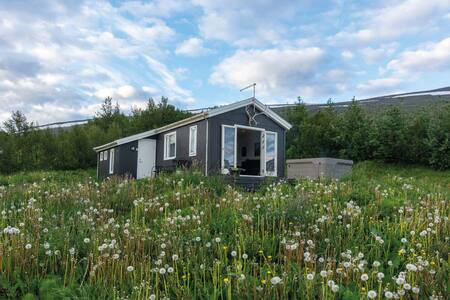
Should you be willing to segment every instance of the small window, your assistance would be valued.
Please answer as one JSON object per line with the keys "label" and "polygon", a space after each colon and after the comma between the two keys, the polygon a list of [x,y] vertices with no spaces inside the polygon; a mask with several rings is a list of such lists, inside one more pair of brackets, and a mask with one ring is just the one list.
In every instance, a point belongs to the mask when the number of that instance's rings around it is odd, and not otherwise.
{"label": "small window", "polygon": [[103,161],[103,152],[100,152],[99,156],[99,160],[102,161]]}
{"label": "small window", "polygon": [[104,151],[103,154],[104,152],[103,160],[108,160],[108,151]]}
{"label": "small window", "polygon": [[191,126],[189,132],[189,156],[196,156],[197,154],[197,126],[195,125],[196,126]]}
{"label": "small window", "polygon": [[176,132],[171,132],[173,133],[169,133],[164,136],[164,160],[174,159],[176,156]]}
{"label": "small window", "polygon": [[114,149],[110,149],[110,153],[109,170],[109,174],[113,174],[114,172]]}

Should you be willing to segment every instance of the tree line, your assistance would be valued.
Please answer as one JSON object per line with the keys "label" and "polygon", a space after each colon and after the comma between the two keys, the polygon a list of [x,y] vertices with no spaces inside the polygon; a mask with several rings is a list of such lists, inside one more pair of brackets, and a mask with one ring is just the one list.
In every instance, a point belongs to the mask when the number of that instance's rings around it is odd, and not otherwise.
{"label": "tree line", "polygon": [[[286,146],[287,158],[336,157],[359,161],[376,159],[389,162],[426,165],[441,170],[450,169],[450,103],[446,102],[424,108],[420,111],[412,113],[393,106],[375,113],[364,110],[356,100],[345,110],[337,110],[331,102],[327,108],[315,112],[309,111],[305,105],[300,104],[280,112],[294,127],[287,133]],[[153,99],[149,99],[144,109],[133,109],[130,117],[126,116],[108,96],[94,118],[86,124],[60,128],[36,129],[20,111],[13,112],[10,119],[5,122],[0,130],[0,173],[34,170],[66,170],[96,167],[96,156],[92,148],[119,138],[163,126],[188,117],[190,113],[183,111],[168,103],[168,99],[163,97],[157,105]]]}
{"label": "tree line", "polygon": [[425,107],[418,111],[406,111],[397,106],[392,106],[376,111],[368,111],[363,109],[357,101],[353,101],[351,105],[342,111],[335,109],[331,102],[326,108],[317,112],[309,112],[304,105],[298,105],[293,108],[283,112],[285,116],[294,126],[287,134],[287,158],[336,157],[357,161],[370,160],[380,160],[390,163],[419,164],[428,166],[441,170],[450,169],[450,102],[441,102],[431,106]]}
{"label": "tree line", "polygon": [[92,148],[122,137],[153,129],[188,117],[190,114],[178,109],[172,105],[168,104],[168,99],[164,97],[156,104],[153,98],[148,100],[145,108],[141,109],[136,108],[132,110],[131,116],[126,116],[120,109],[119,105],[114,103],[109,96],[104,101],[92,120],[86,124],[57,128],[37,129],[33,127],[33,123],[27,121],[26,116],[19,111],[13,112],[10,118],[3,125],[0,131],[0,173],[10,173],[19,171],[38,170],[67,170],[91,168],[96,166],[96,155]]}

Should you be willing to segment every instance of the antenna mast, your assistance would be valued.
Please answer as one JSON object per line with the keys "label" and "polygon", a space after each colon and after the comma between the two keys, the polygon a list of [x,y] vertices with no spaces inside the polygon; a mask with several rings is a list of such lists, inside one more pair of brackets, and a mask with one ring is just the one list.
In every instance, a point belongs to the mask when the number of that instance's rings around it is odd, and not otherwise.
{"label": "antenna mast", "polygon": [[256,83],[252,83],[254,84],[251,84],[241,89],[240,88],[240,92],[241,92],[251,87],[253,87],[253,98],[255,98],[255,91]]}

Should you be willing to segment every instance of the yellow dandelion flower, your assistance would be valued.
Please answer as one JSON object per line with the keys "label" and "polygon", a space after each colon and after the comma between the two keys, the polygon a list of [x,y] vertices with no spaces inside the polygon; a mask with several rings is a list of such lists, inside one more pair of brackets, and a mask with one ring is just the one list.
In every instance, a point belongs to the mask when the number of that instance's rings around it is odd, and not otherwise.
{"label": "yellow dandelion flower", "polygon": [[231,280],[227,277],[226,276],[223,280],[225,284],[228,284],[230,281]]}
{"label": "yellow dandelion flower", "polygon": [[267,282],[265,279],[262,279],[261,282],[261,284],[265,285]]}

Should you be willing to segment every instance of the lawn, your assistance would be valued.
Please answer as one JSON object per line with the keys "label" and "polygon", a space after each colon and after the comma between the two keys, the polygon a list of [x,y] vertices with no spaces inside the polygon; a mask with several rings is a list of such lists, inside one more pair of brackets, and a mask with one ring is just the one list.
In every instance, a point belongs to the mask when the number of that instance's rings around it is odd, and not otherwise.
{"label": "lawn", "polygon": [[217,177],[204,178],[199,173],[183,171],[149,180],[126,181],[115,178],[104,182],[97,182],[94,171],[21,173],[10,176],[0,176],[0,298],[27,299],[286,299],[421,299],[431,297],[445,299],[449,292],[449,258],[450,172],[439,172],[417,167],[392,166],[371,162],[357,164],[352,174],[340,182],[328,180],[316,181],[301,180],[293,184],[283,183],[267,185],[257,192],[251,193],[227,186]]}

